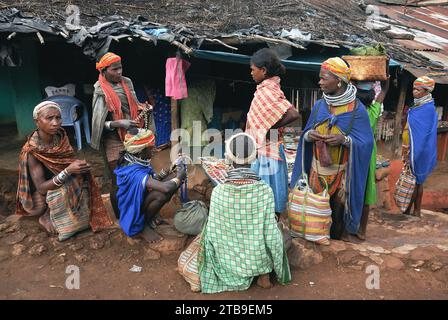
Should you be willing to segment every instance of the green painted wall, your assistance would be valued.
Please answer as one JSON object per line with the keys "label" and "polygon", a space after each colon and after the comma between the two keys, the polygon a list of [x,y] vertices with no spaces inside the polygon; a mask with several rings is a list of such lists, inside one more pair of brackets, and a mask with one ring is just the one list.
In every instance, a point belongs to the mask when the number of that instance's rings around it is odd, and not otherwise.
{"label": "green painted wall", "polygon": [[19,136],[23,137],[31,132],[35,129],[35,124],[32,118],[32,113],[34,108],[42,99],[42,94],[40,88],[40,80],[38,70],[38,61],[36,51],[37,42],[24,40],[20,45],[20,52],[23,62],[22,67],[11,68],[11,76],[13,85],[15,89],[15,111],[17,127]]}
{"label": "green painted wall", "polygon": [[0,123],[10,123],[16,121],[14,104],[15,106],[15,93],[11,77],[10,68],[8,67],[0,67]]}

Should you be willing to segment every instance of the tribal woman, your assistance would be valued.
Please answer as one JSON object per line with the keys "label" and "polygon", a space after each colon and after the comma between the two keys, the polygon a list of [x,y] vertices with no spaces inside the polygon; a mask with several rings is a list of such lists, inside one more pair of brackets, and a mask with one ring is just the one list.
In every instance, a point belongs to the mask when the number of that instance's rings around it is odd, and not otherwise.
{"label": "tribal woman", "polygon": [[41,103],[34,108],[33,117],[38,129],[31,134],[22,149],[19,159],[19,179],[17,197],[17,214],[29,216],[39,216],[39,222],[50,234],[57,233],[60,240],[65,240],[77,232],[85,229],[90,226],[94,231],[111,225],[112,221],[108,216],[100,196],[98,188],[90,171],[92,167],[84,160],[79,160],[75,158],[74,150],[70,144],[65,131],[61,127],[62,122],[60,106],[50,100]]}
{"label": "tribal woman", "polygon": [[435,87],[435,81],[427,76],[424,76],[415,80],[413,87],[414,105],[408,110],[407,121],[402,135],[403,145],[403,159],[406,164],[409,164],[412,172],[416,178],[416,186],[410,204],[404,214],[410,214],[412,206],[414,205],[413,216],[421,216],[421,206],[423,195],[423,184],[434,168],[437,160],[437,133],[438,119],[432,94]]}
{"label": "tribal woman", "polygon": [[319,84],[323,94],[323,99],[318,100],[312,109],[311,114],[300,140],[291,183],[292,187],[305,173],[314,192],[321,193],[328,185],[332,215],[332,223],[330,233],[331,238],[352,241],[351,235],[357,234],[362,213],[366,184],[373,144],[373,136],[366,108],[356,97],[357,90],[355,86],[350,83],[351,70],[344,60],[336,57],[326,60],[321,67]]}

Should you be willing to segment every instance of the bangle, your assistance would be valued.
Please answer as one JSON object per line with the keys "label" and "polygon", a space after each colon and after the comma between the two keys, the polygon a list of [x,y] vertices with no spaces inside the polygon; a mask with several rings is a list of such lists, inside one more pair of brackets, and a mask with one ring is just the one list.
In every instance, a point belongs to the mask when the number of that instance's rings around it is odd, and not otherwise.
{"label": "bangle", "polygon": [[344,136],[344,140],[343,145],[347,147],[350,146],[350,138],[348,136]]}
{"label": "bangle", "polygon": [[111,128],[111,121],[106,121],[104,126],[105,126],[106,129],[110,131],[112,131],[116,128]]}
{"label": "bangle", "polygon": [[56,177],[56,180],[60,182],[62,185],[68,177],[69,176],[67,170],[65,169],[59,173]]}
{"label": "bangle", "polygon": [[60,182],[58,183],[56,180],[55,182],[55,177],[57,181],[58,180],[57,177],[58,176],[54,176],[52,179],[52,181],[56,186],[60,187],[64,184]]}
{"label": "bangle", "polygon": [[180,179],[178,178],[174,178],[169,181],[171,181],[175,183],[177,188],[178,186],[179,188],[180,183]]}

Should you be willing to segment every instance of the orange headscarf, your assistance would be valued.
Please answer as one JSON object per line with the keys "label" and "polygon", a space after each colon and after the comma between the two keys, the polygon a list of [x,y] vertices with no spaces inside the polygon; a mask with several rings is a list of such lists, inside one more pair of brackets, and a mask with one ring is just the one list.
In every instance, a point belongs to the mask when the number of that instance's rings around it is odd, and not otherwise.
{"label": "orange headscarf", "polygon": [[[113,113],[113,120],[119,120],[123,119],[121,107],[121,101],[119,97],[112,87],[110,83],[106,79],[101,72],[104,68],[108,67],[114,63],[121,61],[121,57],[113,53],[109,52],[104,55],[96,65],[96,68],[100,73],[98,81],[105,95],[105,99],[109,112]],[[136,119],[138,112],[138,104],[131,93],[129,88],[122,78],[121,83],[124,90],[129,104],[130,112],[131,119]],[[123,142],[126,133],[125,128],[120,128],[119,133],[120,138]]]}
{"label": "orange headscarf", "polygon": [[345,61],[338,57],[333,57],[335,58],[330,58],[325,61],[322,65],[322,69],[328,70],[329,71],[336,76],[344,81],[344,82],[348,83],[350,82],[351,74],[351,70],[349,66],[347,65]]}
{"label": "orange headscarf", "polygon": [[121,61],[121,57],[111,52],[107,52],[109,53],[104,54],[98,63],[96,63],[96,69],[99,71],[109,66],[114,63],[119,62]]}
{"label": "orange headscarf", "polygon": [[423,88],[427,90],[428,92],[432,92],[434,90],[435,86],[435,81],[432,79],[426,76],[422,76],[424,77],[420,77],[415,80],[413,86],[416,88]]}

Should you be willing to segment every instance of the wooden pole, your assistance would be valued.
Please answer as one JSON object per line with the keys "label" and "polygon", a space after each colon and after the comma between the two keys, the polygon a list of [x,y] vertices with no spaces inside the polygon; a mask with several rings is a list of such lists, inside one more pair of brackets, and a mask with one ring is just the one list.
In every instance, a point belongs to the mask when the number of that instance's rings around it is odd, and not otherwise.
{"label": "wooden pole", "polygon": [[171,98],[171,130],[173,131],[179,128],[180,126],[179,122],[178,105],[177,100],[173,98]]}
{"label": "wooden pole", "polygon": [[402,78],[400,87],[400,91],[395,119],[394,134],[392,145],[393,157],[396,158],[400,155],[401,147],[400,141],[401,137],[402,127],[402,119],[403,111],[406,99],[406,94],[409,81],[408,73],[404,72]]}

